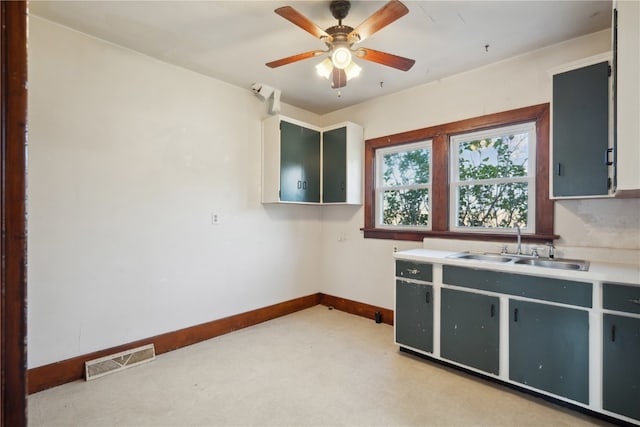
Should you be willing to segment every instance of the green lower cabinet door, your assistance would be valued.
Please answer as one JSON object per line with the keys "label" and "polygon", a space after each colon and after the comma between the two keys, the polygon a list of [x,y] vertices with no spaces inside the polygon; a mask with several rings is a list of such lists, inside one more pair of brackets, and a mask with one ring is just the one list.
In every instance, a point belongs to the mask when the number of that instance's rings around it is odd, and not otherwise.
{"label": "green lower cabinet door", "polygon": [[395,324],[396,342],[401,345],[404,345],[427,352],[433,352],[433,287],[430,285],[413,283],[400,280],[396,280],[396,293]]}
{"label": "green lower cabinet door", "polygon": [[615,315],[603,314],[603,409],[640,420],[640,319]]}
{"label": "green lower cabinet door", "polygon": [[441,292],[441,357],[490,373],[499,375],[499,298],[467,292],[443,288]]}
{"label": "green lower cabinet door", "polygon": [[509,327],[509,376],[511,380],[586,404],[589,404],[589,349],[588,336],[589,324],[587,311],[538,303],[510,300],[509,305],[510,312]]}

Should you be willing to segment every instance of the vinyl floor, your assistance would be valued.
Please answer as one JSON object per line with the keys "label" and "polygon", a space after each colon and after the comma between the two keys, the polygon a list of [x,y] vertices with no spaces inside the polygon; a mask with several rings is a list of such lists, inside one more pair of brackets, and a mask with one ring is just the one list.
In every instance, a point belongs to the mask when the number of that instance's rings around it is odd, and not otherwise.
{"label": "vinyl floor", "polygon": [[602,421],[491,382],[400,352],[394,343],[392,327],[322,306],[315,307],[158,356],[155,361],[88,382],[78,381],[31,395],[28,401],[29,426],[580,426],[609,425]]}

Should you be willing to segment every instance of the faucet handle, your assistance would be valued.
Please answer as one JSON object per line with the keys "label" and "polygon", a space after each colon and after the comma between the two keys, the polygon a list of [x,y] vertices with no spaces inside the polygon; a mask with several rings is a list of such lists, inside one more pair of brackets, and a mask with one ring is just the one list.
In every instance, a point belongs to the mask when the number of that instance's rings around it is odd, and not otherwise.
{"label": "faucet handle", "polygon": [[537,247],[533,247],[532,249],[531,247],[531,256],[538,258],[539,256],[538,252],[538,248]]}
{"label": "faucet handle", "polygon": [[555,247],[553,242],[547,242],[548,254],[548,258],[553,259],[555,255],[555,251],[554,253]]}
{"label": "faucet handle", "polygon": [[501,246],[501,252],[499,253],[504,254],[508,254],[508,246],[505,244]]}

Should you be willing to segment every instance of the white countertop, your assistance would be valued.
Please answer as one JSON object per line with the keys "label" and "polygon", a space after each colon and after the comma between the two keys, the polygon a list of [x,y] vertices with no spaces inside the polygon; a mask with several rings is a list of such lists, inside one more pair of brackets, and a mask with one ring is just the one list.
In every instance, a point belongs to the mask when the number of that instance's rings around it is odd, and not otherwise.
{"label": "white countertop", "polygon": [[491,262],[465,259],[447,258],[447,256],[460,252],[425,249],[413,249],[395,253],[394,258],[399,259],[460,266],[523,274],[540,276],[579,281],[593,282],[597,281],[630,284],[640,286],[640,266],[628,264],[619,264],[593,261],[587,271],[565,270],[518,264]]}

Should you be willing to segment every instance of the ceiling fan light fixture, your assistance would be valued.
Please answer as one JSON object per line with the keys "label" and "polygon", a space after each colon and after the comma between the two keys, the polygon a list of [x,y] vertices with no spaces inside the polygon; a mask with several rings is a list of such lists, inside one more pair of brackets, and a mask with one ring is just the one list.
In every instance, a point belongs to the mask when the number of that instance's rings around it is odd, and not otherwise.
{"label": "ceiling fan light fixture", "polygon": [[318,75],[325,78],[325,79],[329,79],[332,73],[333,68],[333,64],[331,60],[329,58],[325,58],[324,60],[315,66]]}
{"label": "ceiling fan light fixture", "polygon": [[274,12],[301,28],[327,45],[328,51],[313,50],[266,63],[267,67],[274,68],[328,53],[328,57],[315,66],[317,74],[331,81],[331,87],[337,89],[346,86],[347,81],[360,75],[362,68],[352,60],[354,55],[360,59],[376,63],[407,72],[415,64],[414,60],[383,52],[365,48],[357,48],[352,50],[353,45],[364,40],[409,12],[408,8],[398,0],[388,0],[386,4],[355,28],[342,24],[342,20],[347,17],[351,4],[350,0],[332,0],[329,6],[333,16],[339,23],[324,30],[292,7],[288,6],[279,7]]}
{"label": "ceiling fan light fixture", "polygon": [[359,76],[361,71],[363,69],[354,62],[352,60],[351,62],[345,69],[345,73],[348,81],[349,80]]}
{"label": "ceiling fan light fixture", "polygon": [[349,48],[344,46],[339,47],[335,48],[332,54],[331,60],[334,66],[339,69],[345,69],[352,61],[352,56]]}

